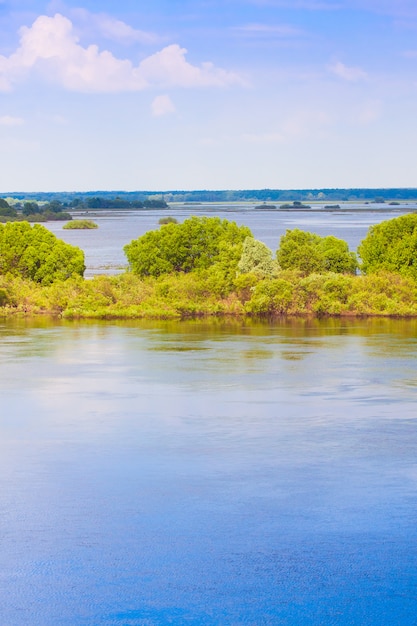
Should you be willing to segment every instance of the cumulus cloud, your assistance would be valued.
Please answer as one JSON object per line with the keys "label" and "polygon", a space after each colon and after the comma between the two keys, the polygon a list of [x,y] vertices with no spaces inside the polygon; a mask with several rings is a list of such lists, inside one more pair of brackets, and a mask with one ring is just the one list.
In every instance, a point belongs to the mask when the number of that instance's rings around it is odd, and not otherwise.
{"label": "cumulus cloud", "polygon": [[97,45],[81,46],[70,20],[59,13],[53,17],[43,16],[38,17],[31,27],[21,27],[20,32],[20,45],[10,57],[0,56],[0,90],[5,91],[10,90],[29,73],[36,72],[45,79],[60,85],[69,90],[84,92],[109,92],[138,91],[151,87],[169,86],[174,87],[222,87],[234,84],[243,84],[242,79],[235,73],[216,67],[211,63],[204,63],[199,66],[193,65],[186,60],[187,50],[176,44],[170,45],[143,60],[136,67],[129,59],[119,59],[107,50],[100,51]]}
{"label": "cumulus cloud", "polygon": [[338,61],[328,66],[328,70],[335,75],[344,80],[351,82],[356,82],[363,79],[367,78],[367,75],[365,71],[358,67],[349,67]]}
{"label": "cumulus cloud", "polygon": [[24,120],[23,118],[7,115],[3,115],[5,116],[0,116],[0,125],[3,126],[20,126],[24,124]]}
{"label": "cumulus cloud", "polygon": [[152,115],[155,117],[159,117],[170,114],[175,112],[175,107],[172,101],[168,95],[160,95],[155,98],[152,103]]}
{"label": "cumulus cloud", "polygon": [[84,9],[78,8],[71,11],[71,15],[81,27],[82,30],[88,30],[88,34],[97,34],[105,38],[125,45],[129,45],[134,43],[151,44],[156,43],[161,40],[158,36],[152,33],[133,28],[124,22],[104,13],[92,13]]}

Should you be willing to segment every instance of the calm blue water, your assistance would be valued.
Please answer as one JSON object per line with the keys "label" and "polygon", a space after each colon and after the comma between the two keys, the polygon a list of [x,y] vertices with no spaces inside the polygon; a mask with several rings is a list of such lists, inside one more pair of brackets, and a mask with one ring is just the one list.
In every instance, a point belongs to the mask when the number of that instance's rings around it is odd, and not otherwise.
{"label": "calm blue water", "polygon": [[39,321],[0,322],[0,380],[1,398],[0,437],[0,622],[6,626],[169,625],[409,625],[417,624],[417,415],[417,321],[374,320],[259,323],[56,323]]}
{"label": "calm blue water", "polygon": [[264,242],[275,253],[279,245],[280,237],[289,229],[298,228],[316,233],[322,236],[333,235],[348,242],[351,249],[355,250],[360,242],[366,235],[370,226],[387,219],[391,219],[407,212],[417,210],[417,204],[411,204],[398,208],[381,205],[381,211],[372,211],[364,205],[349,205],[343,210],[324,212],[310,210],[302,211],[276,211],[254,210],[253,205],[209,205],[176,206],[166,210],[128,211],[119,211],[83,214],[82,217],[91,217],[100,227],[96,230],[63,230],[61,222],[49,222],[44,225],[60,238],[85,250],[87,268],[86,277],[106,273],[114,274],[126,266],[127,261],[123,251],[123,246],[148,231],[160,228],[158,222],[161,216],[173,215],[181,222],[192,215],[218,216],[249,227],[256,238]]}

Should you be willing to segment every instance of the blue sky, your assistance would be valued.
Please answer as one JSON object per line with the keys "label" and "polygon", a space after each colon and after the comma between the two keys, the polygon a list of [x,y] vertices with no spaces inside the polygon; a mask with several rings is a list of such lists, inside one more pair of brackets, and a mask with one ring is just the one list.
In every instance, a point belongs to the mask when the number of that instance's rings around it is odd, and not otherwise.
{"label": "blue sky", "polygon": [[78,1],[0,0],[0,81],[1,193],[13,191],[223,189],[352,187],[417,187],[417,0],[185,0],[124,0]]}

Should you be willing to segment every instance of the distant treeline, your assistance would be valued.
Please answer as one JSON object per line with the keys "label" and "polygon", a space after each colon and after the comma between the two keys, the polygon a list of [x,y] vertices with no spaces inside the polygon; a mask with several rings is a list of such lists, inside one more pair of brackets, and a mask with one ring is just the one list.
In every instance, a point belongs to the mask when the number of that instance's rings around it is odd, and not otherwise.
{"label": "distant treeline", "polygon": [[77,197],[71,200],[67,205],[69,208],[78,209],[132,209],[143,208],[150,209],[167,208],[168,206],[165,200],[156,198],[152,199],[139,200],[135,200],[119,197],[113,198],[105,196],[92,196],[94,197],[81,198]]}
{"label": "distant treeline", "polygon": [[18,199],[16,197],[0,198],[0,222],[25,220],[33,222],[43,222],[53,220],[71,220],[72,216],[68,211],[72,209],[80,210],[121,209],[152,209],[167,208],[168,206],[164,200],[158,199],[147,199],[143,201],[138,200],[132,201],[117,197],[115,198],[94,196],[85,199],[76,197],[69,201],[64,202],[56,198],[58,194],[54,194],[55,197],[50,199],[48,202],[36,200]]}
{"label": "distant treeline", "polygon": [[4,197],[9,196],[21,202],[30,201],[35,201],[42,204],[57,201],[67,208],[76,208],[80,207],[93,208],[165,208],[168,202],[273,202],[281,203],[297,201],[314,201],[328,203],[339,201],[380,202],[413,200],[417,199],[417,188],[322,188],[320,189],[286,189],[230,190],[203,190],[133,191],[129,192],[123,191],[60,192],[49,192],[25,193],[17,192],[3,193]]}

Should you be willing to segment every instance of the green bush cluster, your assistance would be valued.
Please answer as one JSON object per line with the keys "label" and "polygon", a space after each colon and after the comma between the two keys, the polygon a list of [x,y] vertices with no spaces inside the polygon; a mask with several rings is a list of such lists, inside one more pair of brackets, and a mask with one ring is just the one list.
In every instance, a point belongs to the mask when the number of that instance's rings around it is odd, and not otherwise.
{"label": "green bush cluster", "polygon": [[74,275],[82,276],[85,270],[84,259],[84,253],[78,248],[59,240],[54,234],[40,224],[31,225],[27,222],[9,222],[0,226],[0,274],[17,276],[46,285],[58,280],[65,280]]}
{"label": "green bush cluster", "polygon": [[71,221],[70,221],[63,226],[63,229],[70,230],[75,229],[79,229],[83,230],[88,229],[97,229],[98,225],[94,222],[92,220],[84,219],[75,219]]}
{"label": "green bush cluster", "polygon": [[355,274],[358,264],[355,253],[349,251],[348,243],[333,236],[322,237],[316,234],[297,229],[289,230],[281,237],[279,247],[277,251],[277,259],[281,269],[298,269],[304,274],[330,272]]}
{"label": "green bush cluster", "polygon": [[254,239],[248,228],[217,218],[191,218],[182,224],[170,223],[131,242],[125,247],[131,270],[116,276],[97,276],[90,280],[83,280],[84,260],[82,251],[59,240],[44,227],[23,222],[0,224],[0,310],[4,315],[16,313],[29,314],[46,312],[69,318],[182,318],[192,316],[235,315],[280,315],[339,316],[344,315],[417,316],[417,275],[414,271],[414,247],[417,216],[394,219],[372,228],[359,247],[361,257],[360,274],[356,274],[358,260],[343,241],[332,237],[323,237],[295,229],[286,233],[281,239],[276,261],[265,244]]}
{"label": "green bush cluster", "polygon": [[216,217],[191,217],[181,224],[169,223],[159,230],[149,231],[139,238],[126,245],[124,249],[132,271],[139,276],[157,276],[174,272],[187,272],[206,269],[216,264],[224,267],[236,269],[241,256],[243,243],[246,237],[251,236],[250,228]]}

